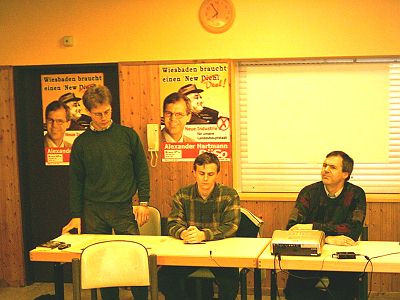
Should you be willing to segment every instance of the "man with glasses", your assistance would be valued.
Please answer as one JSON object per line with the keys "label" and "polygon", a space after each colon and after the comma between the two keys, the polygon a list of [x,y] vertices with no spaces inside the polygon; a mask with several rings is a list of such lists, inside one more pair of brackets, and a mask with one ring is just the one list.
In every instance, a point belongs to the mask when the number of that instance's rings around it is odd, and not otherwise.
{"label": "man with glasses", "polygon": [[184,130],[185,126],[191,117],[191,108],[190,101],[185,95],[178,93],[174,92],[165,98],[163,104],[163,108],[164,122],[165,126],[162,131],[161,140],[163,142],[194,142],[196,141],[184,135]]}
{"label": "man with glasses", "polygon": [[[85,227],[85,233],[102,234],[111,234],[113,229],[116,234],[133,235],[139,234],[138,227],[147,222],[149,218],[148,204],[150,196],[150,187],[149,174],[146,156],[141,142],[137,133],[131,128],[114,123],[111,118],[112,114],[112,97],[108,87],[95,85],[88,88],[83,96],[83,103],[90,113],[92,120],[90,127],[75,139],[70,156],[70,208],[72,219],[63,229],[61,233],[65,234],[76,228],[79,235],[82,231],[82,217]],[[119,299],[119,288],[113,287],[101,289],[102,300]],[[147,287],[131,287],[135,300],[142,300],[147,299]],[[138,191],[139,206],[135,206],[135,211],[132,210],[132,198]]]}
{"label": "man with glasses", "polygon": [[67,129],[70,125],[71,120],[70,115],[69,109],[66,105],[56,100],[48,104],[45,111],[46,121],[46,126],[47,132],[44,138],[44,148],[65,147],[71,147],[72,144],[64,140],[64,135]]}

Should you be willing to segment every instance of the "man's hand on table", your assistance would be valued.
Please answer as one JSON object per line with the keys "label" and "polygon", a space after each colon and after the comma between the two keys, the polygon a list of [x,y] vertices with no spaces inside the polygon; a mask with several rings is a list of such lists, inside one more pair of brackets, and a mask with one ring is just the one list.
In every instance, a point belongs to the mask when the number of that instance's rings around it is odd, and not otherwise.
{"label": "man's hand on table", "polygon": [[204,231],[199,230],[196,226],[189,226],[188,229],[184,230],[181,234],[181,238],[184,242],[185,243],[199,243],[205,240],[205,235]]}
{"label": "man's hand on table", "polygon": [[71,229],[77,229],[77,233],[80,234],[81,234],[81,218],[72,218],[68,224],[62,228],[62,234],[69,234]]}
{"label": "man's hand on table", "polygon": [[325,243],[328,244],[336,245],[341,246],[353,246],[357,245],[357,241],[356,243],[352,238],[342,235],[338,236],[327,236],[325,239]]}

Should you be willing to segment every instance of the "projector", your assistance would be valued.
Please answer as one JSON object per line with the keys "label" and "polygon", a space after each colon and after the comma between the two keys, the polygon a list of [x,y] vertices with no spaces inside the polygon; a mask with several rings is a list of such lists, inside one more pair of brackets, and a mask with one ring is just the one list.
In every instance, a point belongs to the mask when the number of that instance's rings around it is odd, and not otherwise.
{"label": "projector", "polygon": [[325,242],[325,236],[324,232],[317,230],[274,230],[271,243],[271,254],[276,255],[299,256],[317,256],[321,255],[323,246]]}

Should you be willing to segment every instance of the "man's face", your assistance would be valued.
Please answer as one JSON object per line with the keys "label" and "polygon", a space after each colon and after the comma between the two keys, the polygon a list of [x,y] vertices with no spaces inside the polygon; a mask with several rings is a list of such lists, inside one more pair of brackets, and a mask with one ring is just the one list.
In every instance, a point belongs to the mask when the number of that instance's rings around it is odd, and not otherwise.
{"label": "man's face", "polygon": [[90,114],[92,119],[92,123],[95,129],[100,130],[106,129],[110,124],[111,120],[112,113],[112,109],[110,104],[102,104],[95,107],[94,107],[90,110]]}
{"label": "man's face", "polygon": [[206,164],[201,166],[197,165],[196,166],[196,170],[193,170],[193,175],[198,185],[199,192],[206,191],[211,191],[214,187],[216,183],[217,179],[218,172],[217,171],[217,165],[214,163],[209,163],[211,164]]}
{"label": "man's face", "polygon": [[200,94],[198,93],[191,93],[187,95],[187,96],[191,101],[192,110],[197,113],[201,112],[203,109],[204,108],[203,105],[204,102]]}
{"label": "man's face", "polygon": [[185,125],[190,120],[191,114],[187,114],[186,108],[187,110],[186,104],[184,100],[179,100],[178,102],[172,103],[166,105],[164,113],[164,121],[166,128],[167,133],[177,141],[182,136]]}
{"label": "man's face", "polygon": [[53,141],[62,141],[64,137],[64,134],[67,129],[70,125],[70,121],[67,121],[66,117],[66,113],[65,109],[61,108],[54,111],[50,111],[47,116],[46,118],[46,122],[48,134]]}
{"label": "man's face", "polygon": [[69,107],[71,116],[72,119],[77,120],[81,117],[81,107],[78,101],[70,101],[65,104]]}
{"label": "man's face", "polygon": [[349,176],[348,172],[343,172],[342,169],[343,165],[343,161],[341,157],[339,156],[330,156],[332,157],[327,157],[324,162],[321,171],[321,177],[323,182],[326,186],[330,186],[343,185],[345,181],[345,179]]}

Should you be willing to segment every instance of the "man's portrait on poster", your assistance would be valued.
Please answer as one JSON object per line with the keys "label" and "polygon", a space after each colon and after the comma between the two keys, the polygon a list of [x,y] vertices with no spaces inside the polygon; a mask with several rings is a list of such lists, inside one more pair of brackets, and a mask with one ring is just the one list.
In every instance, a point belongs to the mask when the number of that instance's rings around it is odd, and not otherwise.
{"label": "man's portrait on poster", "polygon": [[161,141],[164,142],[176,143],[179,142],[195,142],[194,140],[184,134],[185,126],[191,118],[190,101],[186,96],[180,93],[175,92],[170,94],[164,99],[163,106],[163,119],[165,127],[161,130]]}
{"label": "man's portrait on poster", "polygon": [[81,103],[80,105],[81,98],[77,97],[76,97],[74,93],[69,92],[60,96],[59,101],[65,104],[69,107],[71,116],[71,124],[68,130],[86,130],[90,125],[91,120],[90,116],[87,115],[83,113],[82,112]]}
{"label": "man's portrait on poster", "polygon": [[188,124],[216,124],[219,118],[219,112],[216,110],[209,107],[204,106],[204,100],[201,95],[204,91],[203,89],[199,89],[195,84],[186,84],[179,89],[178,92],[186,96],[190,99],[191,109],[191,117]]}
{"label": "man's portrait on poster", "polygon": [[45,121],[45,131],[48,131],[44,136],[44,148],[72,147],[72,144],[64,140],[64,136],[67,129],[70,125],[71,119],[70,112],[68,106],[62,103],[57,100],[51,102],[46,106],[45,113],[46,120]]}

